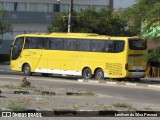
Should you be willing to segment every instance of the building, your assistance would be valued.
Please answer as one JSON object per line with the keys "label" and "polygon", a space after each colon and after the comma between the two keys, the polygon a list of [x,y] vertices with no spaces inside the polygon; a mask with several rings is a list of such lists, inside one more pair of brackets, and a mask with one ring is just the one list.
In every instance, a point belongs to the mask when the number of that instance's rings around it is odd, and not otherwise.
{"label": "building", "polygon": [[119,9],[120,8],[124,9],[131,6],[137,2],[137,0],[114,0],[114,1],[113,5],[114,4],[113,8],[115,9]]}
{"label": "building", "polygon": [[[70,0],[60,0],[60,2],[57,2],[57,0],[0,0],[0,8],[4,10],[5,10],[5,20],[9,21],[12,25],[13,27],[13,31],[11,32],[6,33],[0,36],[0,39],[3,40],[2,45],[0,45],[0,54],[8,54],[9,52],[9,47],[14,38],[17,34],[28,33],[47,32],[47,28],[56,15],[57,14],[60,12],[68,11],[69,9]],[[98,10],[102,8],[112,9],[113,7],[113,0],[73,0],[73,8],[75,11],[79,11],[81,9],[85,9],[91,6],[93,6]]]}

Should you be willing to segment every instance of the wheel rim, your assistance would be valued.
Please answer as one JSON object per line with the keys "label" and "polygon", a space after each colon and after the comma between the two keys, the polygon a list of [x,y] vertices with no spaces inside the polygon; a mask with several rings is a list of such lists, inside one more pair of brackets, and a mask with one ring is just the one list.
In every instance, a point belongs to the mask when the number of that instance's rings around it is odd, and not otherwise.
{"label": "wheel rim", "polygon": [[85,73],[85,78],[89,79],[91,75],[90,72],[86,72],[88,73]]}
{"label": "wheel rim", "polygon": [[30,70],[30,68],[29,67],[25,67],[24,71],[26,75],[27,74],[28,74]]}
{"label": "wheel rim", "polygon": [[91,70],[88,68],[86,68],[83,72],[83,78],[86,79],[91,79],[92,75]]}
{"label": "wheel rim", "polygon": [[104,73],[102,69],[98,69],[95,74],[95,78],[99,80],[105,79],[104,78]]}
{"label": "wheel rim", "polygon": [[101,79],[103,77],[103,73],[102,72],[98,72],[97,75],[97,79]]}

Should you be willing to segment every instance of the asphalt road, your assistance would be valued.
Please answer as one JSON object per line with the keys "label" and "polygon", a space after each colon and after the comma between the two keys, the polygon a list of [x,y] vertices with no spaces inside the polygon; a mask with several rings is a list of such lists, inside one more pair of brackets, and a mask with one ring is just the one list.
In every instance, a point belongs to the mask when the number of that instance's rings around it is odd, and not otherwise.
{"label": "asphalt road", "polygon": [[[27,81],[28,79],[32,84],[34,86],[39,86],[44,87],[57,89],[61,90],[65,91],[63,90],[85,91],[93,93],[102,95],[109,96],[109,99],[105,101],[111,104],[112,104],[116,102],[121,102],[130,104],[135,105],[143,105],[147,107],[148,106],[153,106],[157,108],[158,109],[160,108],[159,104],[160,96],[160,89],[151,89],[143,87],[136,87],[128,86],[130,87],[123,86],[105,85],[101,83],[102,84],[86,83],[78,83],[76,78],[55,77],[43,77],[39,75],[34,75],[36,76],[27,77]],[[21,73],[12,72],[8,71],[2,71],[4,70],[0,71],[0,81],[2,82],[13,83],[13,84],[18,82],[23,78],[23,74]]]}
{"label": "asphalt road", "polygon": [[[78,84],[77,79],[72,78],[54,77],[43,77],[39,75],[34,75],[36,76],[27,77],[27,80],[29,80],[33,86],[38,86],[62,90],[66,90],[85,91],[94,93],[106,96],[109,96],[104,98],[107,98],[105,99],[97,99],[96,102],[103,100],[103,102],[110,104],[121,102],[130,104],[134,106],[135,105],[141,105],[145,107],[154,107],[159,110],[160,110],[159,102],[160,96],[160,89],[154,89],[142,87],[134,87],[130,86],[126,87],[127,86],[119,86],[103,84],[85,83],[79,83]],[[12,72],[8,70],[8,66],[6,67],[0,68],[0,85],[2,85],[2,83],[12,84],[16,84],[23,78],[23,74],[18,72]],[[94,120],[92,119],[98,120],[96,119],[105,120],[109,119],[116,120],[122,120],[120,119],[127,120],[134,120],[140,119],[148,120],[152,119],[157,120],[160,118],[153,118],[155,117],[148,118],[144,117],[138,118],[139,117],[134,118],[128,117],[126,118],[122,117],[118,118],[114,117],[103,117],[93,118],[91,117],[87,118],[83,117],[83,118],[78,117],[69,118],[71,117],[60,118],[62,117],[59,117],[55,118],[37,118],[40,119],[55,119],[62,120],[64,119],[69,120],[73,119],[80,120]],[[18,117],[14,119],[18,120]],[[27,118],[30,119],[34,119],[32,118]],[[84,99],[79,99],[82,100]]]}

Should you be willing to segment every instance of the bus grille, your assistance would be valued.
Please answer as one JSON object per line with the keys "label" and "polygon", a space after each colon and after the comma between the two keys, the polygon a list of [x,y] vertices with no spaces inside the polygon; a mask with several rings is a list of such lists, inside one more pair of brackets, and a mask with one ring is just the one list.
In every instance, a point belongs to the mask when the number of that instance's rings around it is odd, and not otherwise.
{"label": "bus grille", "polygon": [[109,72],[109,77],[118,77],[122,76],[122,64],[118,63],[110,63],[105,66],[108,68]]}

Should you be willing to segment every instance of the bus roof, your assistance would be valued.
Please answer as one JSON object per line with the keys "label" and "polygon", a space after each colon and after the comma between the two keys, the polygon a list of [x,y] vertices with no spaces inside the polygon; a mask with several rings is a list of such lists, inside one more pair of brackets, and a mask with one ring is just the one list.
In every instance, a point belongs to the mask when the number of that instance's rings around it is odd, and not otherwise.
{"label": "bus roof", "polygon": [[52,37],[59,38],[79,38],[94,39],[113,39],[117,40],[115,39],[124,40],[130,38],[138,38],[137,36],[131,37],[125,37],[115,36],[117,37],[113,36],[102,35],[91,33],[59,33],[53,32],[55,33],[49,33],[51,34],[45,33],[39,33],[25,34],[18,35],[17,37],[23,37],[21,36],[30,37],[49,37],[54,38]]}

